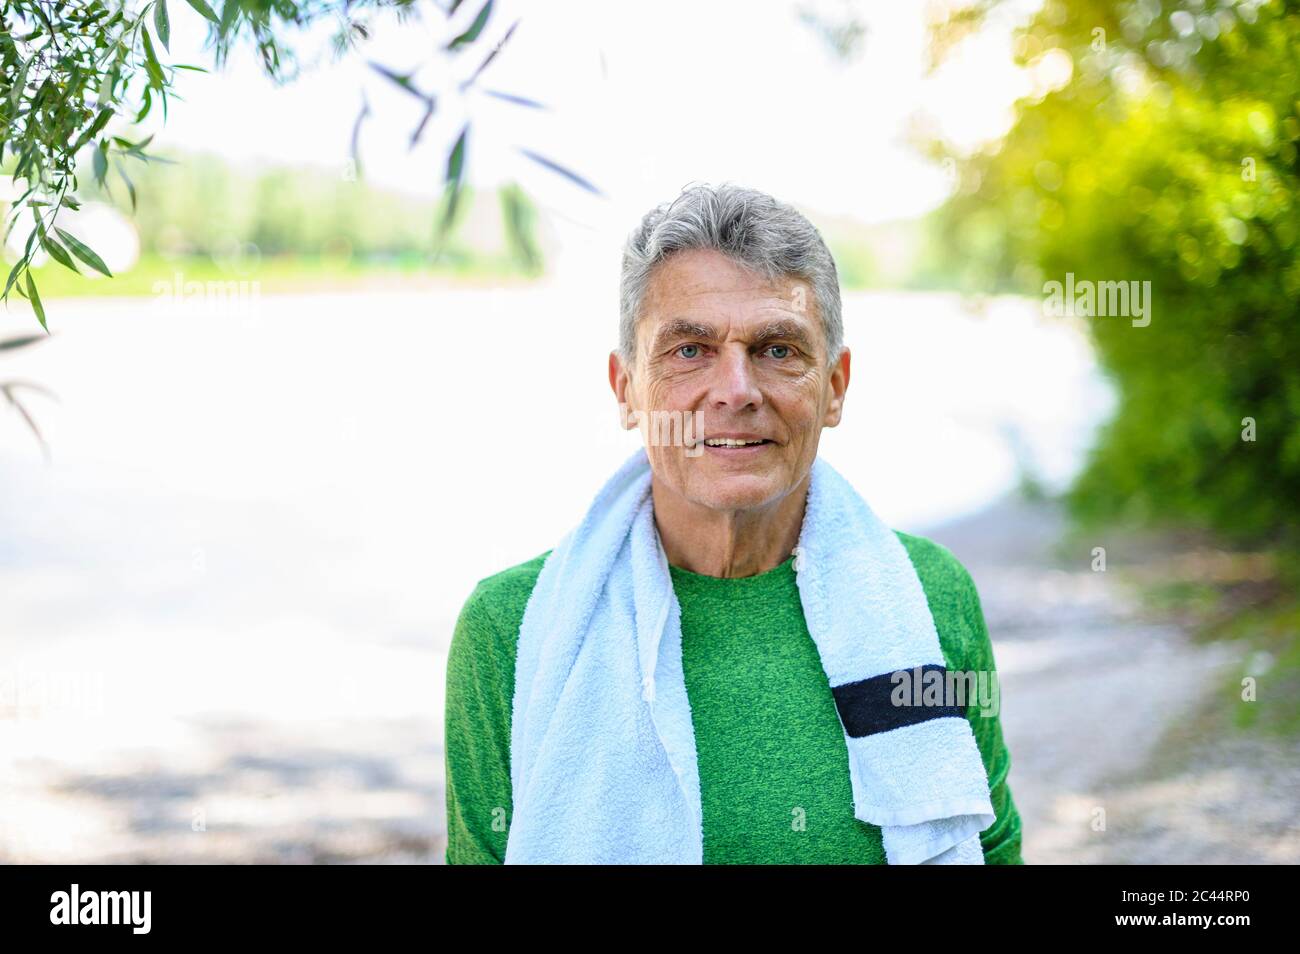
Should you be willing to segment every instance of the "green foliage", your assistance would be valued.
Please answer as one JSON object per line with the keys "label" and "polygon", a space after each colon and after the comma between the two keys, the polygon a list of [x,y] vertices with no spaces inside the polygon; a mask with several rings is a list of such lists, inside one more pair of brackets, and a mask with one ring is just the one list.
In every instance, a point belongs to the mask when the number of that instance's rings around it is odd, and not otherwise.
{"label": "green foliage", "polygon": [[[1120,411],[1106,427],[1069,499],[1082,518],[1197,524],[1241,541],[1298,541],[1300,504],[1300,191],[1300,10],[1294,0],[1258,4],[1187,0],[1180,3],[1050,0],[1016,38],[1019,61],[1032,67],[1069,56],[1069,82],[1019,103],[1015,125],[1001,142],[959,162],[961,186],[937,219],[936,234],[967,288],[1012,288],[1040,298],[1046,280],[1151,281],[1151,324],[1137,328],[1125,317],[1086,317],[1102,364],[1120,390]],[[1254,420],[1254,440],[1247,440],[1247,419]]]}
{"label": "green foliage", "polygon": [[152,0],[135,13],[123,4],[114,8],[100,0],[82,4],[16,0],[0,4],[0,71],[3,75],[0,105],[0,162],[13,157],[13,179],[27,184],[9,210],[6,239],[25,211],[30,213],[34,224],[22,256],[10,273],[2,298],[17,289],[28,297],[39,320],[45,325],[44,309],[28,267],[38,242],[55,260],[73,269],[72,256],[104,271],[97,255],[54,225],[63,207],[77,209],[75,165],[77,153],[97,138],[94,174],[102,180],[110,165],[126,157],[148,161],[143,144],[103,134],[113,118],[126,115],[129,90],[141,71],[142,105],[133,117],[136,122],[148,114],[155,93],[165,108],[169,73],[158,63],[143,18],[152,11],[155,28],[166,41],[169,23],[161,0]]}
{"label": "green foliage", "polygon": [[[90,176],[102,190],[114,170],[123,182],[134,210],[139,194],[127,160],[148,163],[159,159],[143,151],[150,139],[135,142],[108,128],[141,122],[159,104],[165,120],[176,70],[202,67],[165,62],[176,6],[165,0],[93,0],[71,3],[60,0],[0,0],[0,165],[12,168],[13,182],[26,184],[8,209],[6,239],[24,213],[30,212],[35,226],[19,260],[12,269],[0,299],[15,290],[30,300],[43,326],[46,320],[29,266],[38,243],[58,264],[77,272],[75,260],[108,275],[98,255],[54,224],[63,208],[78,209],[78,154],[90,152]],[[370,36],[369,14],[382,10],[394,10],[400,20],[421,15],[412,0],[197,0],[187,0],[188,12],[206,20],[215,63],[221,67],[237,44],[248,41],[256,48],[266,73],[280,83],[297,77],[301,66],[293,44],[307,28],[321,21],[339,24],[331,45],[334,55],[344,55]],[[459,56],[473,56],[492,18],[493,0],[462,7],[460,0],[428,4],[444,22],[448,40],[434,51],[448,70]],[[461,203],[469,121],[446,159],[444,216],[438,227],[439,249]],[[415,146],[439,104],[436,95],[422,91],[415,78],[372,63],[374,69],[426,104],[409,144]],[[258,236],[268,249],[296,243],[298,225],[273,215]],[[459,84],[460,94],[470,91],[513,34],[517,21],[478,61],[470,77]],[[554,161],[522,149],[523,154],[590,191],[599,192],[588,182]],[[545,109],[541,103],[506,92],[481,88],[482,92],[525,109]],[[361,125],[371,112],[367,104],[356,119],[353,138],[354,167],[361,168],[357,148]],[[507,228],[514,229],[528,217],[506,206]],[[280,200],[273,189],[261,197],[270,204]]]}
{"label": "green foliage", "polygon": [[503,218],[507,226],[507,241],[514,259],[520,262],[529,273],[534,273],[540,269],[543,260],[533,237],[535,233],[536,211],[534,206],[517,184],[512,183],[500,190]]}
{"label": "green foliage", "polygon": [[[53,397],[47,389],[33,382],[14,380],[2,380],[0,384],[0,395],[19,415],[34,435],[48,461],[49,449],[34,418],[19,396],[21,390],[30,390]],[[4,356],[4,353],[26,348],[45,340],[45,335],[27,335],[0,339],[0,356]],[[39,310],[39,299],[35,293],[35,287],[32,283],[31,288],[33,304]],[[30,272],[26,278],[31,282]]]}

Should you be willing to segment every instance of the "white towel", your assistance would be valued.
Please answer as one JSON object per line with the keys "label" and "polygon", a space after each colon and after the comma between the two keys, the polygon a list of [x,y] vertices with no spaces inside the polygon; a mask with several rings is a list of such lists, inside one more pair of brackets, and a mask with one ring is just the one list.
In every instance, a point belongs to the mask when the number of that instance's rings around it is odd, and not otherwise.
{"label": "white towel", "polygon": [[[699,864],[703,861],[702,815],[695,738],[682,667],[680,611],[653,515],[649,458],[640,446],[601,489],[584,518],[548,555],[528,602],[519,632],[510,745],[513,803],[504,863]],[[796,578],[808,629],[818,650],[845,731],[855,818],[880,827],[888,863],[984,863],[978,834],[994,822],[986,772],[972,731],[960,708],[890,704],[894,673],[946,667],[926,597],[905,549],[840,474],[820,458],[815,458],[795,560]]]}

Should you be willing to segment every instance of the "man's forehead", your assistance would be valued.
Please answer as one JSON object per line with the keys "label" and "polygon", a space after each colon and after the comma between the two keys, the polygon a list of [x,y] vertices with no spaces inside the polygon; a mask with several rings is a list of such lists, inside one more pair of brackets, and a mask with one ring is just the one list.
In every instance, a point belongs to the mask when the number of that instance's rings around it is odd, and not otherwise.
{"label": "man's forehead", "polygon": [[807,281],[797,276],[783,276],[773,280],[713,249],[693,249],[675,253],[653,271],[636,331],[639,339],[649,342],[652,349],[681,337],[721,340],[736,336],[752,341],[782,338],[800,342],[806,350],[815,351],[819,326]]}
{"label": "man's forehead", "polygon": [[707,330],[719,334],[753,334],[767,327],[778,326],[792,330],[796,327],[814,330],[815,324],[807,313],[800,313],[787,301],[755,302],[752,307],[740,309],[695,309],[688,306],[654,311],[646,314],[641,326],[651,335],[675,332],[688,334]]}
{"label": "man's forehead", "polygon": [[791,282],[770,279],[766,276],[736,262],[724,254],[715,250],[693,249],[675,253],[657,266],[651,274],[646,296],[648,301],[657,299],[665,304],[677,299],[767,298],[789,296]]}

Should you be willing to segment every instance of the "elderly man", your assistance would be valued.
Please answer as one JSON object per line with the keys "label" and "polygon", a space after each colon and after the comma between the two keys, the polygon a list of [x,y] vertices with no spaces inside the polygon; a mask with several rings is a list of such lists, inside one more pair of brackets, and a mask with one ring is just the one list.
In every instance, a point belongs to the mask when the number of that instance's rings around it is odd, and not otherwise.
{"label": "elderly man", "polygon": [[556,548],[480,581],[461,612],[449,649],[446,702],[447,863],[1020,863],[1020,820],[1006,780],[1010,762],[995,708],[952,697],[953,676],[995,677],[993,654],[973,581],[953,555],[932,541],[884,528],[852,488],[817,453],[821,428],[838,425],[850,376],[850,352],[843,344],[837,269],[817,230],[798,211],[758,191],[697,185],[649,213],[629,237],[622,263],[620,346],[609,357],[609,379],[628,428],[659,422],[593,501],[590,510]]}

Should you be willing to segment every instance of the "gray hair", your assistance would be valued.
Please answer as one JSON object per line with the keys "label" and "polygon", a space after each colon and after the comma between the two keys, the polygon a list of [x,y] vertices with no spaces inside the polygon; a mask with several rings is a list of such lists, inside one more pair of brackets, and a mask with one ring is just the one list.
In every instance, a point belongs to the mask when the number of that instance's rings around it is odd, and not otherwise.
{"label": "gray hair", "polygon": [[621,271],[619,353],[629,365],[636,361],[636,327],[653,270],[673,253],[688,249],[715,249],[772,281],[794,275],[809,283],[824,329],[828,352],[827,367],[833,366],[843,347],[843,335],[839,281],[834,260],[818,230],[795,208],[759,191],[726,183],[719,186],[690,185],[675,199],[648,212],[629,237],[624,248]]}

